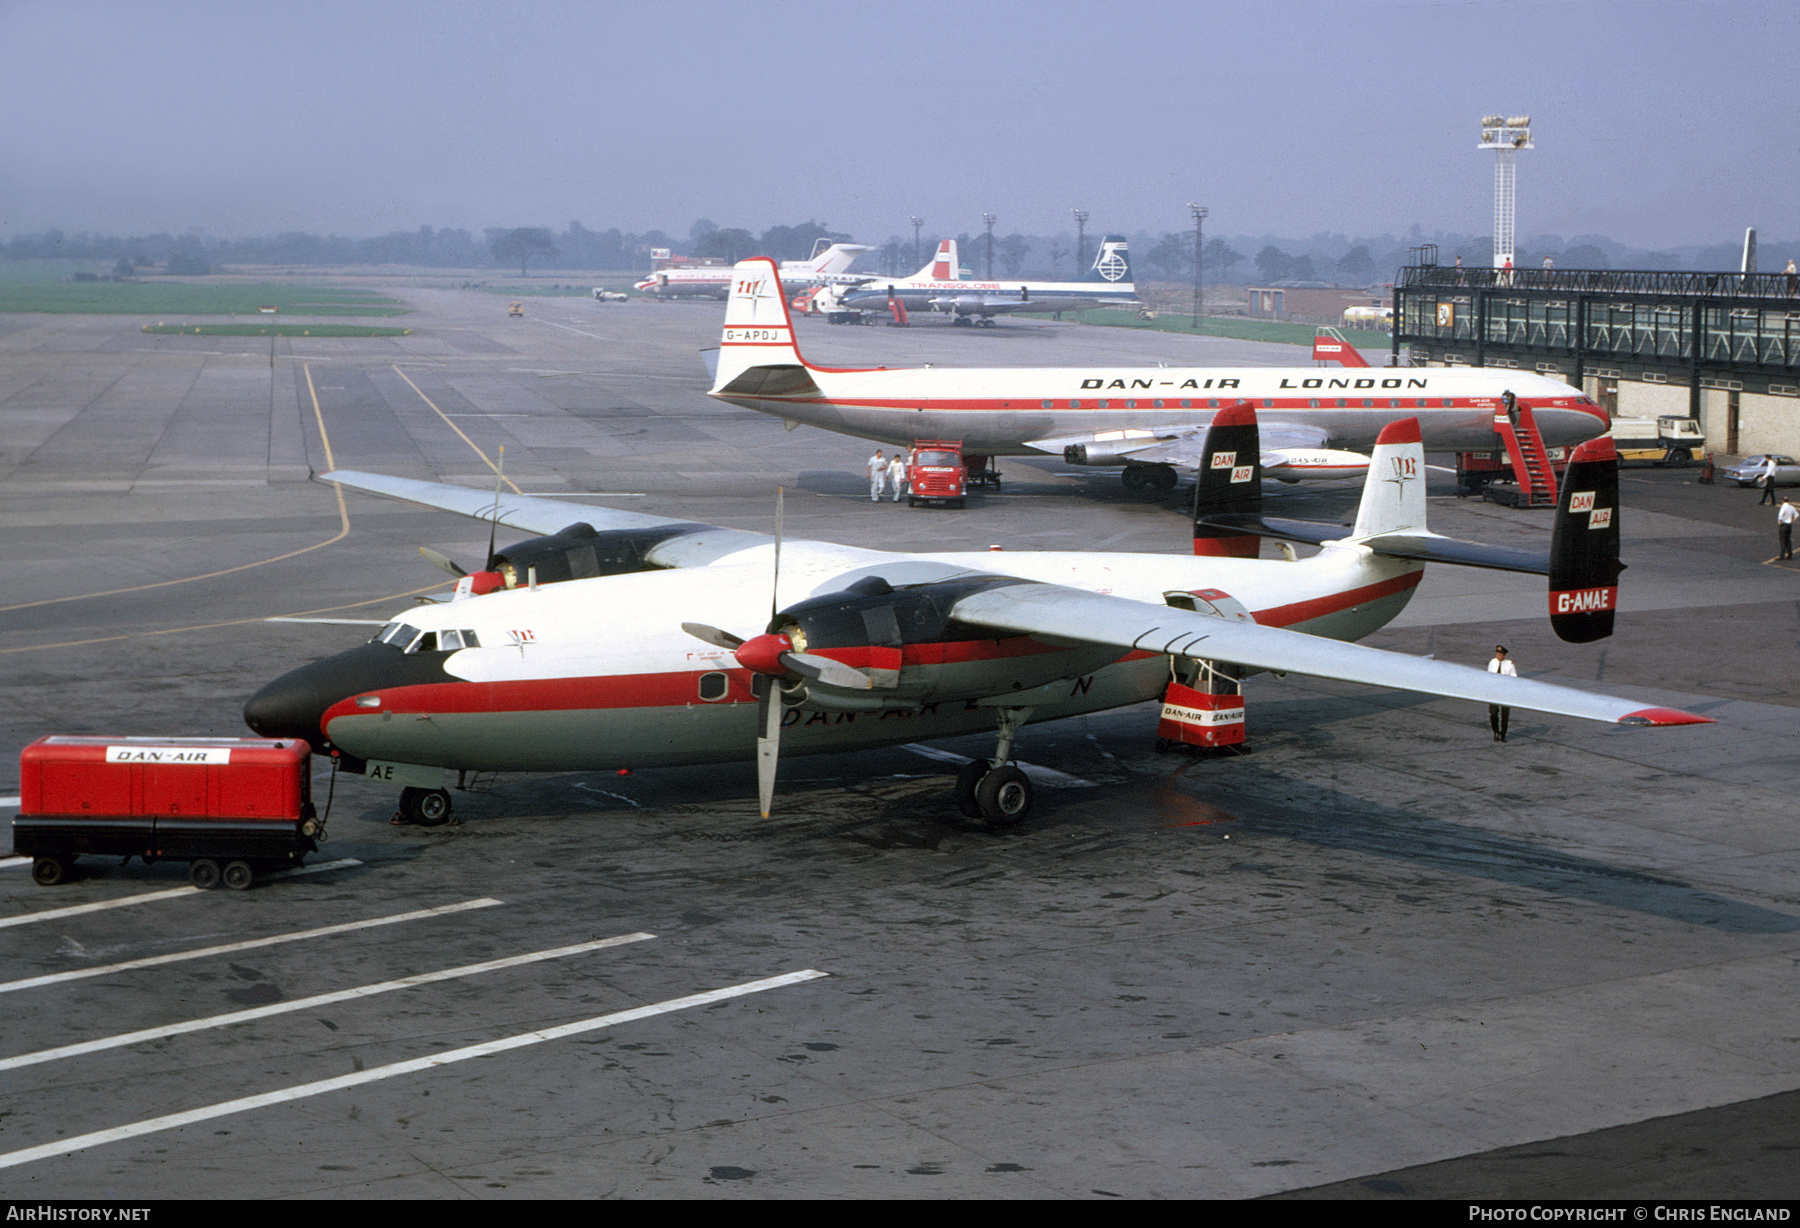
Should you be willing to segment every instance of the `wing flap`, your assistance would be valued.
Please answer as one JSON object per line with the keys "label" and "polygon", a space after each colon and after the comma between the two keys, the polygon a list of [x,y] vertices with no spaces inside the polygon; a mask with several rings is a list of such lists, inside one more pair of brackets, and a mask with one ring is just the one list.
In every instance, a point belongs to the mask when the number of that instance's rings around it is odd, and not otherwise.
{"label": "wing flap", "polygon": [[953,614],[959,621],[995,629],[1111,645],[1122,649],[1224,661],[1254,669],[1294,673],[1615,723],[1657,725],[1709,723],[1709,719],[1667,708],[1646,708],[1643,703],[1332,640],[1284,629],[1233,621],[1119,597],[1046,584],[1021,584],[983,590],[958,601]]}

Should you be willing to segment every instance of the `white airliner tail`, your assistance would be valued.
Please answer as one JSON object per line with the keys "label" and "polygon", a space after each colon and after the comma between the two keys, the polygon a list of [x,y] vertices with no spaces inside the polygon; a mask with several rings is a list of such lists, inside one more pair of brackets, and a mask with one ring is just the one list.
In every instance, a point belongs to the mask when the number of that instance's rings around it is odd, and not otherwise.
{"label": "white airliner tail", "polygon": [[959,257],[957,241],[953,239],[941,240],[933,259],[920,269],[910,280],[959,280]]}
{"label": "white airliner tail", "polygon": [[1368,467],[1364,489],[1353,531],[1355,539],[1387,533],[1424,530],[1426,526],[1426,480],[1420,427],[1416,418],[1408,418],[1387,424],[1380,432]]}
{"label": "white airliner tail", "polygon": [[774,261],[758,256],[738,263],[733,269],[712,392],[789,391],[776,385],[792,384],[797,376],[802,385],[812,384],[794,341],[793,325]]}

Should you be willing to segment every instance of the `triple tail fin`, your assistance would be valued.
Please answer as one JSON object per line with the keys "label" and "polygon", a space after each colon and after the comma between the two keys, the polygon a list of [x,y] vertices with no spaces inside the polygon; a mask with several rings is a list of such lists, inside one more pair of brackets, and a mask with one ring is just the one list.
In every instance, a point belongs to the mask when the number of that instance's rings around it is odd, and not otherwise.
{"label": "triple tail fin", "polygon": [[1260,536],[1206,522],[1209,517],[1242,516],[1253,520],[1260,518],[1262,509],[1262,474],[1260,436],[1255,411],[1246,400],[1217,411],[1209,425],[1197,473],[1194,500],[1193,551],[1194,555],[1256,558],[1260,548]]}
{"label": "triple tail fin", "polygon": [[1388,533],[1426,530],[1426,484],[1421,429],[1416,417],[1389,422],[1379,433],[1367,473],[1355,523],[1351,536],[1359,539]]}
{"label": "triple tail fin", "polygon": [[1612,635],[1618,598],[1618,576],[1624,568],[1619,558],[1620,534],[1618,519],[1618,457],[1612,438],[1602,435],[1575,448],[1566,471],[1553,527],[1549,561],[1549,610],[1553,629],[1565,642],[1586,643]]}

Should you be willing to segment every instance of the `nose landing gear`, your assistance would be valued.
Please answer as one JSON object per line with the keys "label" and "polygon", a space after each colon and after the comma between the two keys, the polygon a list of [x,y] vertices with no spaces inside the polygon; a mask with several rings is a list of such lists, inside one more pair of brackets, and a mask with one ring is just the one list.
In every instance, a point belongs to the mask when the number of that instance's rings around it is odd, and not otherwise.
{"label": "nose landing gear", "polygon": [[431,789],[408,787],[403,789],[394,821],[410,823],[421,826],[432,827],[443,825],[451,819],[452,802],[449,792],[443,788]]}

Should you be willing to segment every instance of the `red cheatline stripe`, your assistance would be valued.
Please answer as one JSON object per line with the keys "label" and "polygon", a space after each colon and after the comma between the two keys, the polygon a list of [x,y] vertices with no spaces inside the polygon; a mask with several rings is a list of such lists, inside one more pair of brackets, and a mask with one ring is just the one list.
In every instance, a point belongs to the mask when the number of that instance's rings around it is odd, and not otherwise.
{"label": "red cheatline stripe", "polygon": [[1372,585],[1341,593],[1254,612],[1257,623],[1269,626],[1286,627],[1347,609],[1415,587],[1424,575],[1422,568]]}

